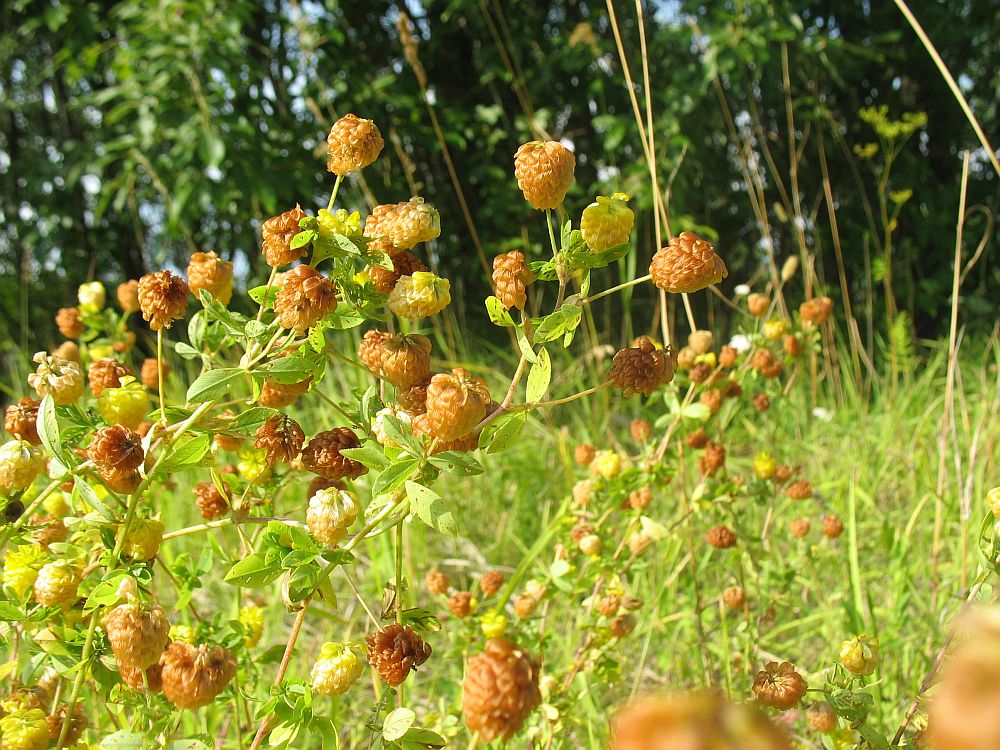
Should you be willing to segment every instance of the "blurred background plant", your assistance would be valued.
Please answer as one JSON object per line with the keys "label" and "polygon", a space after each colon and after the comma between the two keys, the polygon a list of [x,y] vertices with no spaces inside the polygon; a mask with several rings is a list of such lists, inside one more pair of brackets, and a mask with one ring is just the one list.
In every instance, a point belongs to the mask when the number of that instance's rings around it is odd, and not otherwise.
{"label": "blurred background plant", "polygon": [[[482,259],[514,246],[543,258],[547,248],[520,233],[531,208],[509,198],[509,162],[518,143],[544,134],[568,142],[577,154],[576,184],[567,199],[573,212],[599,194],[626,191],[637,214],[638,255],[605,272],[627,278],[656,251],[653,184],[626,79],[640,100],[648,99],[664,217],[671,231],[700,230],[723,247],[734,285],[774,279],[784,260],[796,255],[806,270],[788,284],[819,285],[836,298],[858,377],[885,341],[894,373],[913,338],[945,335],[952,280],[951,249],[964,148],[973,152],[968,188],[967,259],[990,228],[1000,183],[954,97],[894,4],[767,0],[620,2],[593,0],[414,0],[407,2],[183,2],[16,0],[0,8],[0,337],[9,350],[52,348],[52,315],[73,303],[80,280],[133,278],[164,265],[182,267],[193,250],[212,250],[236,264],[238,281],[260,277],[259,222],[298,201],[317,203],[327,188],[320,158],[326,130],[335,118],[351,110],[379,122],[390,146],[375,168],[345,184],[355,202],[388,203],[420,193],[452,219],[433,249],[433,262],[470,301],[454,311],[467,331],[487,328],[480,300],[489,292]],[[996,9],[991,2],[922,2],[917,13],[988,135],[997,133],[1000,62]],[[995,264],[978,263],[963,281],[961,305],[967,326],[989,332],[1000,298],[1000,275]],[[658,300],[649,290],[623,297],[632,313],[619,316],[622,339],[648,330]],[[716,331],[731,327],[732,309],[706,294],[694,313]],[[412,38],[402,37],[396,23],[402,10],[413,18]],[[46,290],[45,299],[29,296],[29,288]]]}

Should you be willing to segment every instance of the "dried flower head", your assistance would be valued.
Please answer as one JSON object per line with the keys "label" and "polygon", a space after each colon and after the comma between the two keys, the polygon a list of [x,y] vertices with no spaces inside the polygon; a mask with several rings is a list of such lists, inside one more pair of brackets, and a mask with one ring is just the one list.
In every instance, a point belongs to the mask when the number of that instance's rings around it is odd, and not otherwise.
{"label": "dried flower head", "polygon": [[177,708],[195,709],[207,705],[223,690],[236,674],[237,662],[232,653],[223,647],[204,645],[196,646],[175,640],[164,651],[161,659],[162,673],[162,686],[164,694]]}
{"label": "dried flower head", "polygon": [[609,375],[609,379],[612,385],[622,390],[623,394],[627,397],[635,393],[650,394],[660,386],[671,381],[673,377],[673,364],[668,352],[658,349],[649,337],[642,336],[635,342],[635,346],[620,350],[614,357]]}
{"label": "dried flower head", "polygon": [[447,575],[436,568],[434,568],[427,573],[423,582],[429,593],[435,596],[440,596],[446,594],[449,586],[449,581]]}
{"label": "dried flower head", "polygon": [[790,499],[797,500],[804,500],[812,497],[812,488],[811,483],[806,480],[798,480],[788,485],[786,489],[786,494]]}
{"label": "dried flower head", "polygon": [[806,682],[789,662],[768,662],[762,670],[758,672],[753,682],[752,689],[760,703],[781,710],[788,710],[797,704],[805,693],[808,686]]}
{"label": "dried flower head", "polygon": [[335,122],[327,136],[327,146],[328,156],[327,171],[341,176],[367,167],[376,160],[384,147],[384,143],[379,130],[373,120],[360,118],[352,113],[348,113]]}
{"label": "dried flower head", "polygon": [[488,597],[498,592],[504,583],[504,575],[498,571],[488,571],[481,576],[479,585],[483,595]]}
{"label": "dried flower head", "polygon": [[416,244],[429,242],[438,237],[441,231],[439,212],[431,205],[425,202],[423,198],[415,196],[408,201],[400,202],[382,216],[379,225],[379,231],[391,244],[393,252],[412,249]]}
{"label": "dried flower head", "polygon": [[125,313],[129,314],[134,313],[139,311],[138,280],[131,279],[119,284],[116,291],[116,295],[120,306]]}
{"label": "dried flower head", "polygon": [[57,313],[55,320],[58,329],[61,335],[68,339],[73,339],[78,338],[84,333],[84,325],[81,313],[79,309],[75,307],[68,308],[60,308]]}
{"label": "dried flower head", "polygon": [[722,594],[723,600],[727,607],[734,610],[742,608],[746,601],[746,596],[745,591],[742,586],[730,586],[725,589]]}
{"label": "dried flower head", "polygon": [[285,328],[293,329],[301,334],[322,318],[335,310],[337,306],[336,288],[332,281],[310,266],[303,264],[295,267],[284,275],[283,282],[275,298],[274,307],[277,321]]}
{"label": "dried flower head", "polygon": [[506,309],[514,308],[523,309],[526,303],[526,287],[533,279],[533,275],[529,269],[524,254],[518,250],[512,250],[507,253],[498,255],[493,259],[492,281],[495,289],[496,296]]}
{"label": "dried flower head", "polygon": [[757,293],[751,293],[747,298],[747,306],[750,313],[754,316],[760,318],[766,316],[770,308],[771,302],[770,298],[763,294]]}
{"label": "dried flower head", "polygon": [[596,454],[596,449],[591,443],[582,443],[575,446],[574,453],[574,458],[576,463],[581,466],[588,466],[593,460]]}
{"label": "dried flower head", "polygon": [[719,525],[709,529],[706,535],[706,541],[712,546],[719,549],[727,549],[736,545],[737,540],[735,532],[726,525]]}
{"label": "dried flower head", "polygon": [[209,521],[227,515],[230,509],[230,503],[226,496],[221,493],[214,481],[203,481],[194,486],[194,492],[197,506],[202,517]]}
{"label": "dried flower head", "polygon": [[411,276],[417,272],[427,272],[427,267],[412,253],[406,250],[397,252],[391,256],[392,270],[386,269],[379,266],[373,266],[368,269],[369,278],[375,289],[384,294],[390,294],[401,276]]}
{"label": "dried flower head", "polygon": [[805,538],[809,533],[811,529],[811,523],[810,519],[803,517],[792,519],[789,526],[791,535],[798,539]]}
{"label": "dried flower head", "polygon": [[636,418],[631,421],[630,426],[630,433],[632,437],[636,442],[643,443],[650,439],[652,435],[652,425],[647,419]]}
{"label": "dried flower head", "polygon": [[340,427],[318,433],[312,438],[302,451],[302,460],[305,467],[310,471],[328,479],[356,478],[368,472],[368,468],[362,464],[341,454],[343,449],[360,447],[360,442],[353,431],[345,427]]}
{"label": "dried flower head", "polygon": [[188,286],[184,279],[168,270],[164,270],[151,274],[147,274],[140,278],[138,285],[139,303],[143,318],[148,322],[152,330],[157,331],[170,327],[173,321],[185,317],[188,301]]}
{"label": "dried flower head", "polygon": [[27,381],[29,386],[35,390],[40,399],[50,394],[57,405],[66,405],[75,403],[83,393],[84,383],[79,363],[57,356],[50,356],[43,352],[38,352],[33,356],[33,360],[37,365],[36,371],[28,376]]}
{"label": "dried flower head", "polygon": [[40,402],[29,397],[23,397],[15,404],[11,404],[5,409],[4,428],[9,435],[38,446],[41,442],[37,431],[37,419]]}
{"label": "dried flower head", "polygon": [[457,439],[468,435],[487,414],[490,397],[486,384],[482,379],[472,376],[463,368],[454,368],[451,373],[439,373],[433,376],[427,389],[426,405],[427,409],[423,423],[428,433],[445,441]]}
{"label": "dried flower head", "polygon": [[531,141],[520,146],[514,156],[515,176],[519,187],[530,205],[537,210],[553,209],[562,203],[566,193],[573,181],[575,162],[574,154],[560,143],[553,141]]}
{"label": "dried flower head", "polygon": [[170,639],[168,635],[170,627],[165,608],[158,605],[145,605],[138,603],[127,603],[115,606],[104,615],[103,625],[113,652],[119,665],[134,670],[144,670],[158,663]]}
{"label": "dried flower head", "polygon": [[102,474],[127,473],[139,468],[143,463],[145,456],[141,438],[138,433],[120,424],[99,429],[87,449],[87,455]]}
{"label": "dried flower head", "polygon": [[390,336],[382,341],[378,351],[379,369],[377,373],[384,377],[400,391],[404,391],[430,378],[430,354],[432,346],[428,338],[419,334]]}
{"label": "dried flower head", "polygon": [[447,605],[452,615],[457,618],[464,618],[469,616],[473,610],[473,600],[470,592],[464,591],[454,593],[448,600]]}
{"label": "dried flower head", "polygon": [[307,214],[298,206],[276,216],[270,218],[263,223],[261,228],[262,238],[262,253],[267,264],[274,268],[290,263],[306,255],[309,246],[305,245],[295,248],[290,247],[293,237],[300,232],[300,222]]}
{"label": "dried flower head", "polygon": [[187,269],[188,284],[193,294],[198,297],[202,288],[208,292],[223,305],[228,305],[231,299],[233,290],[233,273],[234,267],[232,262],[222,260],[215,252],[196,252],[191,255]]}
{"label": "dried flower head", "polygon": [[508,741],[520,730],[528,716],[541,702],[538,662],[513,642],[502,638],[493,638],[486,643],[484,651],[469,658],[462,690],[462,709],[464,718],[470,732],[477,733],[481,740],[488,743],[499,737]]}
{"label": "dried flower head", "polygon": [[832,313],[833,303],[831,298],[824,296],[823,297],[813,298],[804,302],[800,305],[799,312],[802,319],[807,322],[814,325],[821,325],[828,321]]}
{"label": "dried flower head", "polygon": [[702,475],[707,477],[714,476],[717,471],[725,466],[726,450],[721,444],[714,442],[709,442],[705,447],[703,454],[699,457],[698,464],[699,471]]}
{"label": "dried flower head", "polygon": [[133,370],[123,363],[111,358],[101,358],[93,361],[88,368],[88,381],[91,391],[95,397],[100,397],[104,390],[108,388],[116,388],[121,386],[123,377],[135,375]]}
{"label": "dried flower head", "polygon": [[273,466],[278,463],[291,463],[301,452],[305,437],[304,432],[297,422],[284,414],[278,414],[267,420],[257,431],[254,448],[264,450],[264,457],[268,465]]}
{"label": "dried flower head", "polygon": [[718,283],[728,275],[726,265],[715,252],[712,244],[691,232],[683,232],[654,254],[649,270],[654,283],[657,287],[671,293],[692,293]]}
{"label": "dried flower head", "polygon": [[393,687],[399,686],[406,678],[411,670],[423,664],[431,656],[431,647],[410,627],[392,623],[366,637],[369,662],[381,679]]}

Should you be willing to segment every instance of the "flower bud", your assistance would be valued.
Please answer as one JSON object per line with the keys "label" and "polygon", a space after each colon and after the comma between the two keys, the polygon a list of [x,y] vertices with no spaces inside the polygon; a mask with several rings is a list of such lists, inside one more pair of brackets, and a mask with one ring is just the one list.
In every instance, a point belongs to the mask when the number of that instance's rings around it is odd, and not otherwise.
{"label": "flower bud", "polygon": [[133,430],[137,429],[141,422],[145,419],[150,407],[148,394],[141,384],[133,378],[125,376],[120,387],[105,389],[98,399],[97,408],[102,418],[110,425],[121,425]]}
{"label": "flower bud", "polygon": [[31,485],[34,480],[46,467],[46,456],[42,449],[24,440],[14,439],[0,446],[0,488],[9,493],[17,492],[25,489]]}
{"label": "flower bud", "polygon": [[878,638],[870,637],[866,634],[862,634],[842,642],[839,654],[839,660],[842,666],[854,675],[871,675],[879,666],[880,658]]}
{"label": "flower bud", "polygon": [[757,478],[764,480],[772,479],[777,471],[777,462],[767,453],[757,453],[754,458],[753,465],[754,472]]}
{"label": "flower bud", "polygon": [[78,300],[81,311],[85,313],[93,314],[101,311],[106,304],[106,290],[102,283],[98,281],[81,284],[78,289]]}

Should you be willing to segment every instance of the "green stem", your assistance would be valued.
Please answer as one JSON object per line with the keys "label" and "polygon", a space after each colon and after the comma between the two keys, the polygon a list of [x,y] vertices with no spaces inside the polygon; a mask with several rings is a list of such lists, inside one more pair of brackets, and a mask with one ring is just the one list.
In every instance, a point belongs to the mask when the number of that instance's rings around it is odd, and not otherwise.
{"label": "green stem", "polygon": [[590,296],[580,301],[580,305],[586,304],[614,293],[621,290],[643,283],[651,279],[651,273],[643,276],[610,288],[602,292]]}
{"label": "green stem", "polygon": [[344,176],[339,174],[338,174],[336,178],[334,186],[327,207],[327,211],[332,211],[335,203],[336,198]]}
{"label": "green stem", "polygon": [[555,236],[552,220],[552,213],[551,209],[546,209],[545,213],[547,226],[553,253],[559,284],[559,289],[556,302],[554,309],[558,310],[561,306],[564,298],[567,282],[567,278],[565,270],[559,257],[559,251]]}
{"label": "green stem", "polygon": [[80,661],[78,665],[78,671],[74,681],[66,711],[61,728],[57,743],[57,750],[61,750],[66,744],[74,714],[75,707],[79,699],[88,670],[87,665],[93,645],[95,633],[99,620],[99,610],[95,609],[90,618]]}
{"label": "green stem", "polygon": [[157,367],[158,389],[160,412],[160,424],[166,426],[164,390],[164,375],[163,352],[163,334],[162,329],[157,331]]}

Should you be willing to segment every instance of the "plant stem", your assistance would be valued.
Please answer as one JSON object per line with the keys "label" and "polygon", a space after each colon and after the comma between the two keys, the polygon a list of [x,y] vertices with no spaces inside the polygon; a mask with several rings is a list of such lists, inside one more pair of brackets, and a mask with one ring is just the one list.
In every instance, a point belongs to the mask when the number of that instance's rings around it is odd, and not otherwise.
{"label": "plant stem", "polygon": [[545,213],[547,226],[553,253],[553,260],[555,261],[557,274],[559,282],[559,289],[556,302],[554,309],[557,310],[561,307],[564,297],[567,283],[567,278],[565,270],[559,258],[559,252],[552,222],[552,213],[551,209],[546,209]]}
{"label": "plant stem", "polygon": [[332,211],[334,207],[335,201],[341,185],[344,175],[338,173],[327,207],[327,211]]}
{"label": "plant stem", "polygon": [[160,424],[166,426],[164,388],[164,372],[163,349],[163,331],[161,329],[157,331],[157,367],[158,389],[160,412]]}
{"label": "plant stem", "polygon": [[581,306],[619,291],[645,282],[651,280],[651,274],[646,275],[615,286],[603,291],[590,296],[580,301]]}
{"label": "plant stem", "polygon": [[[295,645],[305,619],[309,600],[303,602],[302,608],[298,612],[292,626],[277,674],[273,683],[275,687],[280,685],[288,668]],[[269,728],[273,714],[268,714],[259,726],[249,750],[258,750]]]}
{"label": "plant stem", "polygon": [[99,611],[95,609],[90,618],[80,661],[78,667],[78,671],[73,684],[57,743],[57,750],[61,750],[66,744],[74,715],[74,710],[79,698],[88,671],[86,663],[89,659],[94,639],[95,632],[99,621]]}
{"label": "plant stem", "polygon": [[[266,286],[263,300],[266,301],[277,274],[277,267],[273,267],[272,266]],[[262,303],[259,307],[256,317],[257,322],[261,320],[266,306]]]}

